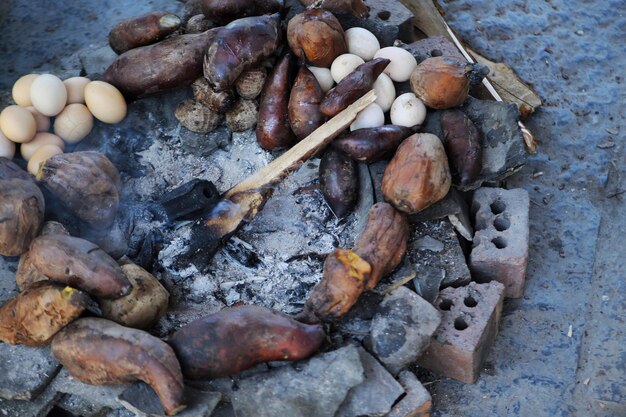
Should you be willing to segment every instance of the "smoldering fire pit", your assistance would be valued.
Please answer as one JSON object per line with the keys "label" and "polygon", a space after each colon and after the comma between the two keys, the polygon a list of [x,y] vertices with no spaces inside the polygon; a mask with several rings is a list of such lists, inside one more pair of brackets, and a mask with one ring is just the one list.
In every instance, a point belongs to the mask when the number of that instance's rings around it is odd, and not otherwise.
{"label": "smoldering fire pit", "polygon": [[[282,153],[263,150],[257,143],[254,130],[232,133],[225,122],[208,134],[193,133],[181,126],[175,117],[176,107],[192,93],[184,88],[131,102],[125,121],[113,126],[99,124],[73,151],[99,151],[107,155],[121,174],[121,203],[114,226],[101,232],[83,227],[47,194],[48,217],[64,224],[72,236],[80,236],[96,244],[116,259],[130,260],[154,274],[170,294],[168,311],[149,331],[166,341],[175,331],[198,319],[236,305],[257,305],[298,317],[316,284],[323,280],[324,260],[338,248],[353,248],[366,227],[371,206],[382,201],[381,180],[388,160],[358,166],[358,200],[351,214],[339,219],[328,206],[319,187],[319,156],[306,160],[286,178],[271,185],[271,195],[257,215],[247,221],[204,262],[190,261],[189,248],[194,247],[197,219],[217,209],[213,206],[172,221],[163,206],[163,196],[197,179],[210,181],[223,193],[273,162]],[[498,256],[503,242],[511,242],[522,265],[528,238],[506,240],[511,230],[527,230],[528,222],[516,214],[528,209],[497,204],[507,199],[452,190],[445,199],[410,218],[410,235],[403,263],[371,291],[364,293],[344,317],[324,326],[327,337],[320,351],[309,359],[294,363],[270,361],[229,377],[186,381],[185,397],[188,408],[178,415],[199,416],[399,416],[429,415],[431,398],[415,375],[425,382],[435,378],[429,370],[470,383],[477,379],[490,342],[496,336],[505,287],[490,277],[470,273],[469,264],[476,213],[480,213],[481,266],[507,268],[509,259]],[[45,415],[52,406],[84,417],[100,415],[163,415],[164,409],[152,389],[145,384],[94,386],[81,383],[57,363],[46,348],[29,348],[0,344],[0,355],[10,359],[0,367],[8,377],[0,382],[0,408],[21,415]],[[516,106],[470,98],[462,108],[482,135],[483,162],[479,177],[465,191],[484,185],[494,185],[523,166],[526,154]],[[385,47],[398,38],[410,44],[412,13],[398,3],[382,5],[370,5],[370,20],[343,17],[343,26],[369,28]],[[406,46],[419,62],[441,50],[459,51],[445,38],[430,38]],[[422,131],[442,136],[439,111],[430,112]],[[81,54],[85,71],[103,55],[101,49]],[[493,219],[485,219],[485,204],[491,204]],[[15,262],[5,263],[9,275],[14,274]],[[17,292],[10,287],[2,301]]]}

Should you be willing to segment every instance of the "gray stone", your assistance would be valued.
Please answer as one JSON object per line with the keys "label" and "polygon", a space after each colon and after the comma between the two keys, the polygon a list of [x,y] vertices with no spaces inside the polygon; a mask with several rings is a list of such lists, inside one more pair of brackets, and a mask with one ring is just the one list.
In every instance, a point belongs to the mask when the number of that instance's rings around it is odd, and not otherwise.
{"label": "gray stone", "polygon": [[79,58],[84,70],[86,76],[92,79],[94,79],[103,74],[104,72],[113,62],[117,58],[117,54],[107,45],[101,46],[89,47],[79,52]]}
{"label": "gray stone", "polygon": [[439,56],[454,56],[461,59],[465,59],[456,46],[445,36],[433,36],[405,45],[400,46],[410,52],[416,59],[418,63],[428,58]]}
{"label": "gray stone", "polygon": [[372,32],[378,39],[381,47],[393,46],[395,39],[408,40],[412,33],[413,29],[412,23],[413,15],[400,1],[374,1],[376,2],[366,2],[371,15],[366,19],[360,19],[350,15],[341,15],[337,17],[345,30],[354,27],[362,27]]}
{"label": "gray stone", "polygon": [[397,377],[407,393],[405,397],[395,405],[391,411],[386,417],[430,417],[430,413],[432,405],[432,400],[430,394],[412,372],[408,371],[402,371]]}
{"label": "gray stone", "polygon": [[208,134],[202,134],[189,131],[181,127],[180,137],[182,149],[196,156],[208,156],[216,149],[223,147],[231,140],[232,133],[226,126],[220,126],[216,129]]}
{"label": "gray stone", "polygon": [[412,291],[405,287],[400,287],[385,297],[379,308],[378,312],[372,321],[370,338],[368,344],[374,354],[392,373],[396,374],[405,367],[415,362],[423,351],[427,348],[430,343],[431,337],[441,322],[441,314],[429,303]]}
{"label": "gray stone", "polygon": [[86,417],[101,417],[112,409],[95,404],[88,399],[69,394],[64,394],[56,403],[56,406],[77,416]]}
{"label": "gray stone", "polygon": [[427,301],[432,304],[438,296],[440,287],[446,276],[446,271],[440,267],[427,265],[423,265],[418,269],[417,276],[413,281],[416,293]]}
{"label": "gray stone", "polygon": [[466,240],[471,241],[473,238],[473,228],[470,219],[469,208],[462,194],[455,188],[451,188],[449,193],[442,200],[415,214],[409,216],[410,223],[414,223],[423,221],[441,219],[447,217],[456,229]]}
{"label": "gray stone", "polygon": [[364,381],[350,390],[345,400],[334,417],[356,417],[366,415],[371,417],[382,416],[389,412],[391,407],[404,391],[402,387],[384,367],[373,357],[363,349],[359,347],[359,354],[364,370]]}
{"label": "gray stone", "polygon": [[363,382],[363,368],[357,348],[352,345],[337,350],[318,355],[311,359],[298,363],[293,367],[284,367],[240,381],[238,390],[233,393],[232,401],[236,417],[332,417],[345,399],[350,389]]}
{"label": "gray stone", "polygon": [[0,256],[0,305],[18,293],[15,277],[17,268],[17,260],[20,258],[8,258]]}
{"label": "gray stone", "polygon": [[376,202],[381,202],[385,201],[382,192],[381,187],[383,175],[386,168],[389,163],[389,160],[382,160],[371,164],[368,166],[372,180],[375,194],[375,198]]}
{"label": "gray stone", "polygon": [[105,385],[92,385],[83,383],[70,375],[66,368],[63,368],[51,384],[49,389],[59,392],[73,395],[90,402],[96,406],[105,407],[112,409],[118,409],[120,406],[116,399],[121,393],[129,387],[129,384]]}
{"label": "gray stone", "polygon": [[49,347],[29,347],[21,345],[11,345],[0,342],[0,394],[0,398],[11,400],[27,400],[34,399],[38,394],[42,392],[57,372],[60,366],[58,362],[52,355]]}
{"label": "gray stone", "polygon": [[[134,383],[118,396],[118,400],[125,408],[141,417],[161,417],[166,415],[162,405],[158,397],[152,388],[148,385],[142,382]],[[204,392],[186,386],[184,395],[186,407],[176,415],[180,417],[209,417],[221,399],[222,394],[214,392]]]}
{"label": "gray stone", "polygon": [[438,253],[444,251],[444,244],[440,241],[428,235],[426,235],[414,241],[414,246],[417,250],[424,251],[429,251],[434,253]]}
{"label": "gray stone", "polygon": [[54,391],[47,390],[32,401],[23,400],[6,400],[0,399],[0,415],[10,417],[46,417],[53,407],[56,401],[62,395]]}

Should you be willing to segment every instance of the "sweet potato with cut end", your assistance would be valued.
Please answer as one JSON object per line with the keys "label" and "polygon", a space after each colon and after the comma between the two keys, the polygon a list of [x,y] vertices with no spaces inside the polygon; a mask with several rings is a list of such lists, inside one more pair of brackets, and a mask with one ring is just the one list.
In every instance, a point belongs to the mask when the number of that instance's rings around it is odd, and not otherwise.
{"label": "sweet potato with cut end", "polygon": [[179,364],[171,347],[161,340],[143,331],[122,326],[108,320],[95,318],[84,318],[74,322],[61,331],[52,342],[52,354],[66,367],[72,376],[85,383],[96,385],[126,383],[140,380],[150,385],[155,391],[168,415],[174,415],[185,408],[183,378]]}
{"label": "sweet potato with cut end", "polygon": [[82,290],[92,295],[103,298],[115,298],[123,296],[129,293],[131,289],[131,284],[118,265],[111,257],[95,244],[80,238],[61,235],[51,235],[37,237],[31,244],[29,255],[33,264],[38,271],[53,281],[63,283]]}
{"label": "sweet potato with cut end", "polygon": [[120,267],[130,282],[132,289],[128,295],[115,299],[100,299],[99,302],[102,312],[102,316],[107,319],[114,321],[125,326],[136,328],[147,328],[165,314],[168,307],[169,297],[169,293],[154,276],[138,265],[131,264],[127,264]]}
{"label": "sweet potato with cut end", "polygon": [[230,89],[241,74],[246,70],[257,67],[262,61],[272,55],[279,46],[281,34],[279,14],[249,17],[236,20],[221,28],[211,43],[204,59],[204,75],[213,89],[219,91]]}
{"label": "sweet potato with cut end", "polygon": [[202,11],[207,18],[221,25],[227,24],[236,19],[252,16],[257,16],[272,13],[279,12],[282,7],[284,2],[281,0],[201,0],[201,5]]}
{"label": "sweet potato with cut end", "polygon": [[324,97],[324,93],[313,73],[306,66],[302,66],[299,70],[290,94],[288,107],[289,113],[289,120],[291,128],[298,139],[302,139],[308,136],[325,122],[326,118],[320,111],[320,106],[321,102]]}
{"label": "sweet potato with cut end", "polygon": [[352,250],[338,249],[326,258],[324,265],[323,279],[315,286],[306,302],[303,312],[299,318],[305,322],[313,323],[319,321],[329,322],[337,320],[344,316],[356,302],[360,296],[366,289],[372,269],[369,263]]}
{"label": "sweet potato with cut end", "polygon": [[52,282],[40,282],[34,284],[23,292],[10,299],[0,307],[0,341],[11,344],[22,344],[32,346],[39,346],[47,344],[52,337],[65,326],[80,316],[90,302],[89,297],[81,291]]}
{"label": "sweet potato with cut end", "polygon": [[30,181],[19,179],[0,179],[0,255],[7,256],[18,256],[26,252],[32,240],[39,234],[44,220],[45,208],[44,198],[37,185]]}
{"label": "sweet potato with cut end", "polygon": [[379,127],[359,129],[352,132],[333,141],[330,145],[334,148],[342,151],[353,159],[360,162],[369,163],[375,162],[388,156],[394,152],[402,141],[414,133],[414,129],[406,127],[393,125],[387,125]]}
{"label": "sweet potato with cut end", "polygon": [[443,133],[443,137],[442,141],[449,159],[451,172],[453,183],[463,185],[467,185],[474,181],[480,173],[482,169],[482,149],[479,131],[465,113],[459,110],[452,109],[443,111],[441,115],[441,125]]}
{"label": "sweet potato with cut end", "polygon": [[199,34],[187,34],[164,40],[155,44],[132,49],[119,56],[107,69],[102,76],[102,80],[116,86],[126,97],[135,98],[168,90],[189,84],[202,75],[203,57],[212,40],[218,32],[220,28],[215,28]]}
{"label": "sweet potato with cut end", "polygon": [[112,48],[118,55],[131,49],[152,44],[157,42],[178,29],[182,24],[182,20],[174,14],[161,11],[156,11],[144,15],[123,20],[119,22],[114,26],[109,34],[109,43]]}
{"label": "sweet potato with cut end", "polygon": [[409,225],[405,215],[386,203],[377,203],[369,210],[367,226],[357,241],[353,251],[371,265],[371,272],[365,286],[365,290],[372,290],[382,278],[390,274],[400,263],[406,252],[409,233]]}
{"label": "sweet potato with cut end", "polygon": [[269,361],[291,361],[307,358],[317,350],[325,338],[325,334],[321,326],[303,324],[275,311],[259,306],[252,305],[227,308],[219,312],[192,322],[172,335],[169,341],[180,361],[185,377],[193,379],[214,378],[232,375],[252,367],[257,364]]}

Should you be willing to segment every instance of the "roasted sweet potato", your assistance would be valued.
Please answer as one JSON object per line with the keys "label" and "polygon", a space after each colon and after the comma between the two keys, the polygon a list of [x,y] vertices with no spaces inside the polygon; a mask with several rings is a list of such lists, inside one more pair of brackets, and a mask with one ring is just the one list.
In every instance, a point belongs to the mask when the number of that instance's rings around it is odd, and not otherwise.
{"label": "roasted sweet potato", "polygon": [[92,295],[103,298],[117,298],[128,294],[131,289],[131,284],[118,265],[112,258],[96,245],[83,239],[57,234],[58,235],[41,236],[33,241],[30,248],[29,255],[34,266],[44,275],[52,281],[63,283],[82,290]]}
{"label": "roasted sweet potato", "polygon": [[221,28],[211,43],[204,59],[204,75],[213,89],[219,91],[230,89],[238,78],[245,70],[257,67],[262,61],[272,55],[279,46],[281,34],[279,14],[244,18],[236,20]]}
{"label": "roasted sweet potato", "polygon": [[209,316],[196,320],[174,333],[169,341],[180,361],[185,377],[193,379],[214,378],[232,375],[258,364],[269,361],[290,361],[303,359],[313,354],[318,349],[325,338],[325,334],[321,326],[302,324],[282,314],[260,306],[241,306],[228,308]]}
{"label": "roasted sweet potato", "polygon": [[256,131],[256,137],[258,142],[261,147],[267,150],[273,150],[287,147],[293,143],[293,134],[289,122],[289,116],[288,109],[289,105],[290,83],[290,55],[286,54],[281,60],[266,80],[261,96],[257,126]]}
{"label": "roasted sweet potato", "polygon": [[26,252],[31,242],[39,233],[43,224],[45,209],[44,197],[38,187],[33,182],[20,179],[0,179],[0,255],[7,256],[17,256]]}
{"label": "roasted sweet potato", "polygon": [[40,282],[34,284],[23,292],[10,299],[0,307],[0,341],[11,344],[22,344],[32,346],[39,346],[47,344],[52,337],[65,326],[80,316],[91,301],[87,295],[81,291],[52,282]]}
{"label": "roasted sweet potato", "polygon": [[160,11],[156,11],[144,15],[120,21],[114,26],[109,34],[109,43],[112,49],[118,54],[123,53],[131,49],[152,44],[157,42],[178,29],[182,25],[182,20],[176,15],[171,13]]}
{"label": "roasted sweet potato", "polygon": [[201,7],[203,12],[207,18],[221,25],[227,24],[236,19],[252,16],[256,16],[279,12],[283,4],[283,0],[201,0]]}
{"label": "roasted sweet potato", "polygon": [[355,162],[342,152],[332,148],[328,148],[324,154],[320,162],[319,171],[320,189],[330,207],[337,217],[342,217],[348,214],[354,207],[358,199],[358,190],[359,182],[357,166]]}
{"label": "roasted sweet potato", "polygon": [[368,262],[363,259],[353,251],[344,249],[338,249],[326,258],[324,265],[324,272],[322,280],[314,287],[307,300],[303,312],[298,318],[306,323],[313,323],[321,321],[332,322],[344,316],[356,302],[360,296],[366,289],[372,269]]}
{"label": "roasted sweet potato", "polygon": [[320,111],[320,106],[321,102],[324,97],[324,93],[313,73],[305,66],[301,66],[292,88],[289,99],[289,120],[291,128],[298,139],[302,139],[308,136],[325,122],[326,118]]}
{"label": "roasted sweet potato", "polygon": [[393,154],[402,141],[414,133],[414,129],[395,125],[386,125],[380,127],[359,129],[352,132],[333,141],[331,144],[333,148],[340,150],[356,161],[370,163],[377,161]]}
{"label": "roasted sweet potato", "polygon": [[219,28],[215,28],[199,34],[187,34],[168,39],[155,44],[137,48],[130,50],[119,56],[103,74],[102,79],[118,88],[127,98],[136,98],[187,85],[202,75],[203,57],[212,40],[218,32]]}
{"label": "roasted sweet potato", "polygon": [[306,6],[322,8],[336,14],[352,14],[356,17],[363,19],[367,18],[369,14],[367,7],[362,0],[300,0],[300,3]]}
{"label": "roasted sweet potato", "polygon": [[311,9],[297,15],[289,21],[287,31],[287,37],[290,48],[298,59],[302,60],[313,66],[329,68],[336,57],[340,55],[348,52],[344,31],[340,23],[332,13],[323,9]]}
{"label": "roasted sweet potato", "polygon": [[371,272],[365,286],[366,290],[372,290],[382,278],[390,274],[400,263],[406,252],[409,233],[409,225],[405,215],[386,203],[376,203],[369,211],[367,224],[364,231],[359,238],[353,250],[357,254],[371,265]]}
{"label": "roasted sweet potato", "polygon": [[168,292],[154,276],[139,266],[132,264],[127,264],[120,267],[132,285],[132,290],[128,295],[115,299],[100,299],[99,302],[102,312],[103,317],[116,322],[125,326],[136,328],[147,328],[165,314],[168,308],[169,296]]}
{"label": "roasted sweet potato", "polygon": [[474,181],[480,173],[482,169],[482,150],[480,137],[480,133],[473,123],[466,114],[459,110],[444,110],[441,115],[441,125],[443,133],[443,143],[450,163],[450,167],[453,183],[461,185],[467,185]]}
{"label": "roasted sweet potato", "polygon": [[332,89],[327,93],[320,106],[321,112],[327,116],[332,117],[346,108],[373,88],[374,83],[378,77],[384,70],[391,61],[383,58],[376,58],[357,67],[352,73],[345,77]]}
{"label": "roasted sweet potato", "polygon": [[72,376],[85,383],[95,385],[127,383],[139,380],[146,382],[154,389],[168,415],[174,415],[184,409],[184,385],[180,366],[174,353],[169,345],[144,331],[124,327],[108,320],[96,318],[84,318],[74,322],[61,331],[52,341],[52,353],[68,370]]}

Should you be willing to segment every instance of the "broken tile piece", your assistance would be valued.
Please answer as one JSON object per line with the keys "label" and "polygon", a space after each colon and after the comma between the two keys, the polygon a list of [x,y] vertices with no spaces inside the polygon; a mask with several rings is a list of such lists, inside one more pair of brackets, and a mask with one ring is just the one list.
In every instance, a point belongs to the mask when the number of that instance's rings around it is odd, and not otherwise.
{"label": "broken tile piece", "polygon": [[373,357],[362,348],[358,347],[359,353],[364,370],[364,381],[350,390],[345,400],[334,417],[357,417],[366,415],[370,417],[375,417],[382,416],[390,411],[391,407],[404,391],[402,387],[384,367]]}
{"label": "broken tile piece", "polygon": [[363,368],[357,348],[351,345],[337,350],[317,355],[311,359],[265,373],[252,376],[239,382],[239,389],[233,392],[231,400],[237,417],[332,417],[345,399],[350,389],[362,383],[364,379]]}
{"label": "broken tile piece", "polygon": [[29,347],[21,345],[11,345],[4,343],[0,343],[0,377],[0,397],[9,400],[32,400],[40,394],[56,374],[60,366],[57,360],[53,357],[49,347]]}
{"label": "broken tile piece", "polygon": [[376,357],[394,374],[416,361],[421,353],[428,347],[432,335],[440,324],[441,314],[428,302],[406,287],[400,287],[385,297],[372,321],[370,336],[367,343]]}
{"label": "broken tile piece", "polygon": [[436,308],[442,315],[441,325],[434,334],[430,345],[418,361],[419,365],[441,375],[467,383],[474,383],[479,376],[482,365],[497,334],[501,314],[504,291],[504,286],[496,280],[486,284],[479,284],[472,281],[468,286],[457,288],[447,288],[441,291],[435,303]]}

